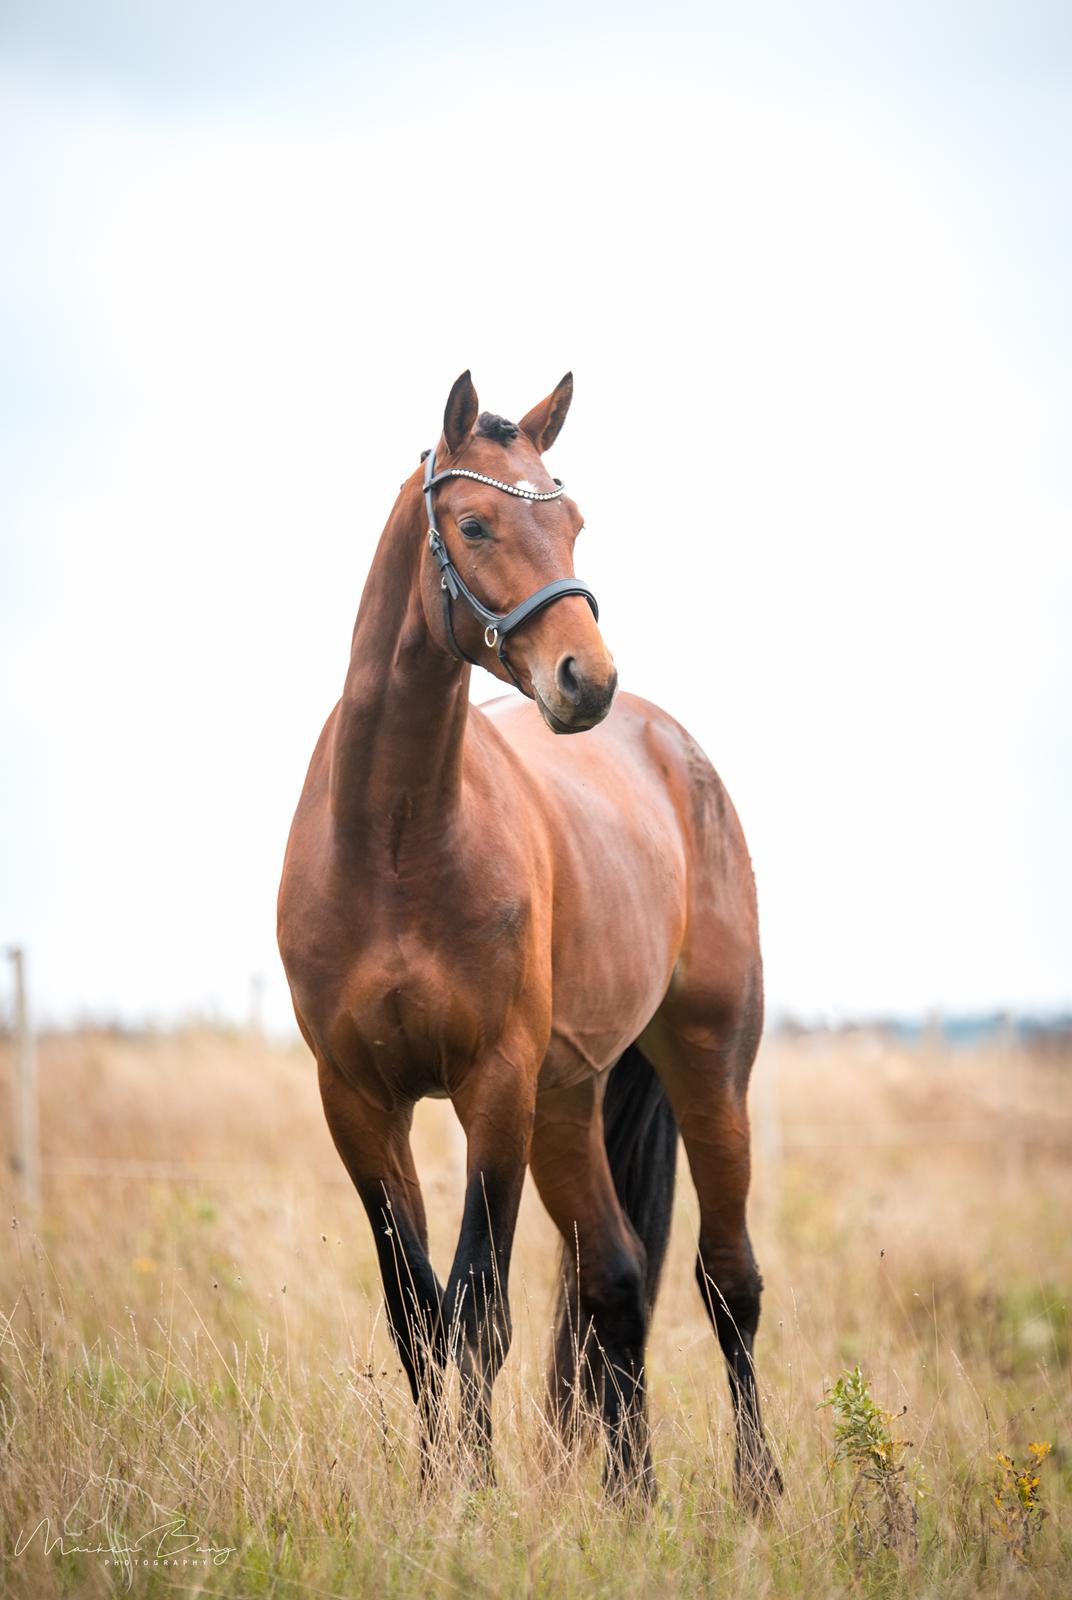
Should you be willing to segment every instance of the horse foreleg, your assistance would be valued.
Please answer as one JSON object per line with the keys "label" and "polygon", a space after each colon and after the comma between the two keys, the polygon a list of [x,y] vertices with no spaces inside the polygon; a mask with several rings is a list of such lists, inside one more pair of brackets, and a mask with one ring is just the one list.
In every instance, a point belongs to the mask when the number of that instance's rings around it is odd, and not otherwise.
{"label": "horse foreleg", "polygon": [[446,1350],[442,1314],[442,1290],[429,1260],[425,1211],[409,1141],[413,1107],[407,1102],[385,1106],[363,1094],[329,1063],[319,1061],[319,1079],[323,1106],[333,1140],[367,1211],[377,1250],[390,1329],[420,1416],[422,1478],[428,1477],[435,1463],[435,1444],[441,1427],[442,1379]]}
{"label": "horse foreleg", "polygon": [[461,1373],[461,1435],[477,1482],[493,1482],[491,1402],[494,1382],[510,1347],[511,1336],[508,1277],[516,1221],[530,1145],[535,1091],[535,1071],[529,1081],[520,1080],[514,1063],[498,1060],[483,1064],[454,1095],[454,1105],[467,1137],[467,1184],[459,1241],[444,1297],[444,1318],[449,1344]]}

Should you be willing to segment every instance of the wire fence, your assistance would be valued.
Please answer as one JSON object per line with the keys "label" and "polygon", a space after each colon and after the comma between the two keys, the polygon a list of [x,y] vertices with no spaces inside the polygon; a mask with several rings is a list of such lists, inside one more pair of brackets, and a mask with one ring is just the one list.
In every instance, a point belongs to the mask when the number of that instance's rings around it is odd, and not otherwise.
{"label": "wire fence", "polygon": [[[752,1082],[750,1105],[754,1142],[765,1189],[776,1196],[786,1155],[839,1150],[912,1150],[920,1148],[991,1147],[1006,1170],[1017,1170],[1031,1151],[1065,1152],[1072,1149],[1072,1118],[1023,1110],[1014,1052],[1009,1052],[1003,1077],[1003,1102],[983,1113],[954,1118],[918,1118],[893,1121],[803,1120],[785,1112],[776,1058],[762,1062]],[[25,955],[20,949],[9,950],[14,982],[16,1142],[9,1158],[28,1208],[39,1205],[42,1179],[183,1184],[235,1183],[261,1181],[289,1185],[349,1185],[350,1179],[341,1164],[328,1159],[300,1163],[129,1156],[59,1155],[42,1157],[38,1126],[36,1049],[27,1000]],[[256,1034],[256,1012],[251,1016],[251,1035]]]}
{"label": "wire fence", "polygon": [[[1013,1125],[980,1119],[975,1121],[917,1121],[894,1125],[866,1126],[830,1123],[790,1124],[771,1131],[761,1123],[753,1126],[767,1180],[788,1153],[839,1149],[912,1149],[920,1147],[992,1146],[995,1150],[1025,1152],[1030,1149],[1072,1150],[1072,1122],[1055,1123],[1039,1119],[1023,1119]],[[341,1163],[321,1162],[299,1165],[261,1161],[182,1161],[152,1158],[79,1156],[44,1158],[40,1165],[44,1176],[110,1181],[138,1180],[167,1183],[242,1182],[259,1179],[291,1185],[349,1185],[350,1180]]]}

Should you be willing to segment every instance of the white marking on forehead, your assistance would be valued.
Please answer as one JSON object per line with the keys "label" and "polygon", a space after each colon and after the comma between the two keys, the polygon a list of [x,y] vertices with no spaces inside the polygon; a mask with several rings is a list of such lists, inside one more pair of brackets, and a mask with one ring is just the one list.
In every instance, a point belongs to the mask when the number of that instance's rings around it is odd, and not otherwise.
{"label": "white marking on forehead", "polygon": [[[534,495],[540,493],[536,486],[525,478],[517,480],[515,487]],[[525,503],[532,504],[527,499]]]}

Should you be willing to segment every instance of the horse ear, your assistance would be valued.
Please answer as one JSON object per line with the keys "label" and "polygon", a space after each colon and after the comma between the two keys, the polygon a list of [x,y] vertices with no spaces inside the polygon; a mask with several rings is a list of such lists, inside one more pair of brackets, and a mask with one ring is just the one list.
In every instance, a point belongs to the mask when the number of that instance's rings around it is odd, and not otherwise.
{"label": "horse ear", "polygon": [[479,404],[470,371],[466,370],[454,383],[447,402],[444,415],[444,436],[450,453],[456,452],[467,439],[477,420]]}
{"label": "horse ear", "polygon": [[527,413],[520,423],[520,427],[541,454],[555,442],[568,413],[573,393],[573,382],[572,373],[567,373],[552,392]]}

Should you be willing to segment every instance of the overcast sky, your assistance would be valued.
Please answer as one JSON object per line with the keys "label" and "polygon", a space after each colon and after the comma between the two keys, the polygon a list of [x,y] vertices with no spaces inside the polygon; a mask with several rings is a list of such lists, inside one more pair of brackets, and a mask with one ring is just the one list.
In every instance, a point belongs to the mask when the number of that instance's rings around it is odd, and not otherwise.
{"label": "overcast sky", "polygon": [[[550,462],[587,515],[576,567],[595,589],[623,685],[667,705],[697,735],[732,790],[756,861],[772,1006],[816,1016],[932,1007],[1046,1007],[1072,1004],[1070,660],[1072,336],[1072,12],[1065,4],[472,6],[7,3],[0,13],[0,486],[2,490],[0,940],[26,944],[40,1013],[171,1017],[209,1006],[242,1016],[252,973],[263,973],[272,1022],[290,1018],[274,941],[274,900],[287,830],[314,741],[342,683],[360,587],[398,484],[437,435],[450,382],[470,366],[484,406],[518,417],[572,367],[577,399]],[[498,691],[475,673],[475,699]]]}

